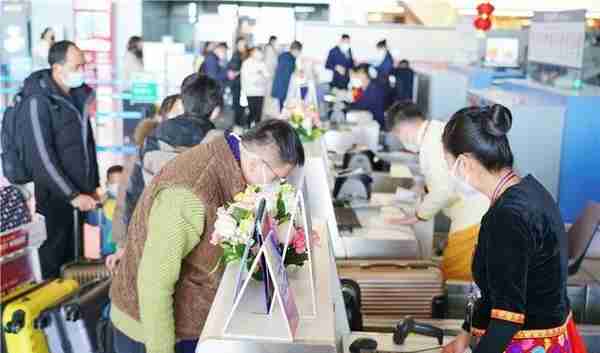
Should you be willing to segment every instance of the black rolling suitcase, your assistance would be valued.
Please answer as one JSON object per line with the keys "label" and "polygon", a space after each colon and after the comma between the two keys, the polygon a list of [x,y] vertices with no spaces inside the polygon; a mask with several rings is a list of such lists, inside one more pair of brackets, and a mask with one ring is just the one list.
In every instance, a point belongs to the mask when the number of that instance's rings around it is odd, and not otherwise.
{"label": "black rolling suitcase", "polygon": [[102,316],[103,311],[109,301],[108,294],[111,280],[101,279],[87,283],[76,293],[58,305],[43,312],[38,319],[37,323],[45,332],[51,353],[95,353],[99,351],[99,347],[96,327]]}

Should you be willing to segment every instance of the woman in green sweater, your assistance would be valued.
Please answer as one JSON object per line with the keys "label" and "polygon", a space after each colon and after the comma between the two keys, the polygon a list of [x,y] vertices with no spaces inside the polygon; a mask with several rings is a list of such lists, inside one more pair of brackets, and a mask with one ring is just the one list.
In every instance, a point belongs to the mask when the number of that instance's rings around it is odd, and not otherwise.
{"label": "woman in green sweater", "polygon": [[218,267],[222,250],[210,243],[210,235],[213,231],[217,208],[233,200],[234,195],[244,190],[248,184],[263,184],[287,177],[295,167],[304,164],[304,152],[301,142],[292,127],[286,121],[270,120],[261,123],[240,138],[228,133],[212,142],[194,147],[167,164],[144,191],[137,205],[128,231],[129,235],[124,255],[118,266],[111,290],[112,301],[111,319],[115,329],[115,349],[117,353],[193,353],[218,287],[223,269]]}

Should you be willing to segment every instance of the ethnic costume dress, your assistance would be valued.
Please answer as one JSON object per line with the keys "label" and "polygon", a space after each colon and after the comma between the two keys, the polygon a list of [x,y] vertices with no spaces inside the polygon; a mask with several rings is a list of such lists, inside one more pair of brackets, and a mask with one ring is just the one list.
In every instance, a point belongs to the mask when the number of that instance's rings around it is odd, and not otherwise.
{"label": "ethnic costume dress", "polygon": [[567,237],[560,213],[553,198],[533,176],[527,176],[517,184],[510,187],[494,202],[483,218],[473,261],[473,277],[481,292],[481,297],[475,306],[470,328],[467,321],[463,328],[479,338],[473,353],[580,353],[585,352],[585,348],[572,320],[566,287],[568,256]]}

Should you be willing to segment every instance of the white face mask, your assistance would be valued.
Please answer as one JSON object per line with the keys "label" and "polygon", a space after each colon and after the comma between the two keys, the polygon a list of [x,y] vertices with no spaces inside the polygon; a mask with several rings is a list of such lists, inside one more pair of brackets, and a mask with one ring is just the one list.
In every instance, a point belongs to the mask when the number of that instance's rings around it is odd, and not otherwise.
{"label": "white face mask", "polygon": [[259,186],[261,190],[264,190],[269,188],[271,184],[273,184],[273,180],[269,181],[267,178],[267,167],[266,163],[261,157],[245,148],[238,136],[238,140],[240,140],[240,142],[239,146],[241,151],[242,151],[253,159],[257,160],[261,165],[262,183],[258,184],[254,184],[258,186]]}
{"label": "white face mask", "polygon": [[76,88],[82,86],[84,82],[84,76],[83,71],[76,71],[74,72],[67,72],[64,76],[64,83],[67,87],[72,88]]}
{"label": "white face mask", "polygon": [[351,86],[354,88],[358,88],[362,87],[362,81],[358,78],[352,78],[351,81]]}
{"label": "white face mask", "polygon": [[466,177],[458,175],[458,171],[459,159],[457,158],[450,173],[450,176],[453,182],[455,191],[467,197],[475,196],[480,192],[470,185]]}
{"label": "white face mask", "polygon": [[419,152],[421,143],[420,142],[416,136],[411,136],[410,135],[406,136],[398,137],[398,138],[406,150],[411,151],[409,152],[417,153]]}
{"label": "white face mask", "polygon": [[119,184],[113,183],[109,183],[111,184],[107,184],[107,193],[109,197],[116,198],[118,193],[119,188]]}
{"label": "white face mask", "polygon": [[343,52],[347,53],[350,49],[350,44],[346,43],[341,43],[339,46],[340,50]]}
{"label": "white face mask", "polygon": [[387,54],[387,51],[384,49],[378,49],[377,54],[377,59],[382,62],[386,58]]}

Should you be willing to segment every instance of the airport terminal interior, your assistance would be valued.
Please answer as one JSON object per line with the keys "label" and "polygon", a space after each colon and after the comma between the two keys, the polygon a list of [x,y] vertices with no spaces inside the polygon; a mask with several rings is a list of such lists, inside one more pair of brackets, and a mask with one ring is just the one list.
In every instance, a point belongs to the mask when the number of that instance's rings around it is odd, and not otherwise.
{"label": "airport terminal interior", "polygon": [[0,312],[2,353],[418,353],[600,353],[600,0],[570,0],[0,0]]}

